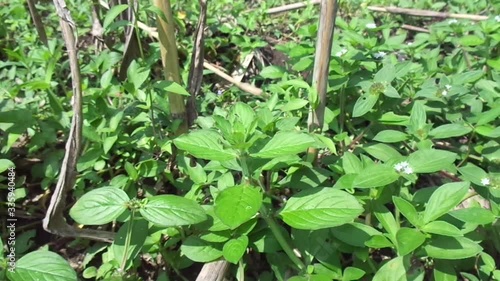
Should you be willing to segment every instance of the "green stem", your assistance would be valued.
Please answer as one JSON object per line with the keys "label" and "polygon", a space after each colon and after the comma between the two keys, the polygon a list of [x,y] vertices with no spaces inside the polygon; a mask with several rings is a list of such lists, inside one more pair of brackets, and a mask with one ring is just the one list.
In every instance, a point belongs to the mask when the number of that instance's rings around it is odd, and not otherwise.
{"label": "green stem", "polygon": [[131,211],[131,215],[127,229],[127,231],[125,243],[125,247],[124,251],[121,265],[120,269],[122,273],[124,273],[127,260],[128,250],[129,250],[132,232],[132,228],[134,220],[135,211],[133,208]]}

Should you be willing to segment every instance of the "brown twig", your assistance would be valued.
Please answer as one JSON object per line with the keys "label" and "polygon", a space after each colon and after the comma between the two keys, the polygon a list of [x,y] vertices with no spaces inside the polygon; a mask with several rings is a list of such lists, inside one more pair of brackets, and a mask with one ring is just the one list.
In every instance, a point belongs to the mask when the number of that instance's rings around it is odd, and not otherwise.
{"label": "brown twig", "polygon": [[46,46],[48,46],[48,42],[47,37],[44,26],[39,13],[38,12],[35,5],[34,0],[27,0],[29,11],[34,24],[38,34],[41,42]]}
{"label": "brown twig", "polygon": [[411,25],[405,24],[404,24],[400,27],[407,30],[408,30],[420,32],[426,33],[430,33],[431,32],[427,29]]}
{"label": "brown twig", "polygon": [[258,96],[262,95],[263,91],[260,89],[248,83],[243,82],[239,82],[235,79],[229,75],[220,70],[215,66],[206,61],[202,64],[205,68],[210,70],[220,77],[236,86],[242,90],[251,94]]}
{"label": "brown twig", "polygon": [[296,3],[284,5],[279,7],[271,8],[266,11],[267,14],[276,14],[286,12],[292,10],[299,9],[305,7],[307,7],[309,5],[315,5],[321,3],[321,0],[310,0],[312,1],[307,1]]}
{"label": "brown twig", "polygon": [[410,15],[414,16],[427,17],[443,18],[443,19],[447,18],[466,19],[477,21],[485,20],[489,18],[486,16],[478,15],[460,14],[440,12],[425,10],[417,9],[413,9],[394,7],[386,7],[368,6],[367,8],[372,11],[381,12]]}

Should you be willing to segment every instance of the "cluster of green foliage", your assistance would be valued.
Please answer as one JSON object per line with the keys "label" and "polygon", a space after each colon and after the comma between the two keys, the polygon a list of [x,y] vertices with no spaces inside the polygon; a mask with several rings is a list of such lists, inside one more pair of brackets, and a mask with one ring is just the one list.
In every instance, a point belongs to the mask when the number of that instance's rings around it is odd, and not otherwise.
{"label": "cluster of green foliage", "polygon": [[[114,73],[122,58],[119,48],[95,54],[91,48],[80,52],[84,93],[84,148],[77,167],[78,176],[72,196],[77,199],[68,214],[76,223],[89,226],[115,224],[119,227],[113,244],[96,243],[86,249],[80,277],[92,280],[139,280],[140,256],[160,257],[177,276],[196,262],[204,263],[223,258],[232,264],[231,273],[237,280],[462,280],[500,280],[500,272],[495,261],[500,260],[500,117],[500,15],[500,7],[485,0],[439,2],[402,0],[373,2],[416,8],[441,9],[456,13],[479,13],[485,10],[493,16],[484,21],[446,20],[429,25],[429,33],[410,33],[399,28],[403,16],[383,16],[376,20],[356,3],[341,3],[330,64],[327,108],[322,132],[307,132],[307,113],[317,105],[317,94],[304,77],[313,67],[318,15],[314,7],[288,13],[285,17],[267,17],[263,11],[279,2],[271,1],[249,13],[244,1],[215,1],[209,4],[207,25],[214,36],[206,39],[207,52],[225,63],[235,63],[235,56],[217,51],[234,49],[242,56],[267,44],[261,37],[268,34],[284,40],[274,48],[287,55],[289,67],[267,66],[254,78],[268,94],[262,97],[247,97],[234,87],[221,94],[207,83],[202,86],[205,95],[197,100],[200,112],[195,129],[177,138],[171,134],[179,124],[171,121],[165,91],[188,94],[180,85],[164,82],[154,70],[158,68],[159,52],[157,43],[150,43],[144,59],[131,63],[125,81],[119,81]],[[0,8],[5,25],[0,26],[1,41],[0,84],[0,173],[10,168],[15,157],[43,159],[30,167],[25,176],[18,166],[15,196],[19,204],[55,185],[64,152],[60,145],[71,121],[69,69],[58,30],[57,16],[45,5],[49,39],[48,48],[38,43],[25,6],[18,0]],[[34,228],[16,234],[17,270],[13,273],[5,271],[9,259],[0,254],[0,278],[11,280],[77,280],[77,274],[62,256],[33,244]],[[197,19],[196,3],[176,1],[173,10],[190,12],[178,14],[180,53],[190,51],[193,39],[185,35]],[[80,9],[71,8],[83,37],[91,26],[84,1],[77,1]],[[111,10],[103,22],[107,33],[119,32],[125,23],[113,21],[119,10]],[[265,264],[263,271],[251,274],[255,254],[262,256]],[[318,165],[304,154],[310,146],[319,149]],[[145,3],[138,14],[145,21],[155,14]],[[43,212],[40,206],[28,204],[25,211],[32,214]],[[156,280],[170,280],[168,271],[159,273]],[[27,182],[37,183],[35,192],[24,187]],[[77,240],[73,245],[90,243]]]}

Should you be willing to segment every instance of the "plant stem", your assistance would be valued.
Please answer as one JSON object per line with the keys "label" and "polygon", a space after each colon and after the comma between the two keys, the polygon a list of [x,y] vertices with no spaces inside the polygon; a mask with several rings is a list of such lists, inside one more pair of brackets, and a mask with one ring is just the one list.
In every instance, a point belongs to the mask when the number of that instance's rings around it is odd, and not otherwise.
{"label": "plant stem", "polygon": [[127,231],[125,243],[125,247],[124,251],[121,265],[120,269],[122,273],[124,273],[127,260],[128,251],[130,246],[130,242],[132,233],[132,228],[134,219],[135,211],[133,208],[131,211],[131,215],[127,229]]}

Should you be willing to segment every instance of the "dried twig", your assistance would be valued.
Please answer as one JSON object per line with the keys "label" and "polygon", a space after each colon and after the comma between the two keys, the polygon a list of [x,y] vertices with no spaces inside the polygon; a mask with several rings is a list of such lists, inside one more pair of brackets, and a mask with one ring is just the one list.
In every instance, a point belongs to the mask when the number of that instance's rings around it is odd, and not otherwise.
{"label": "dried twig", "polygon": [[76,178],[76,163],[81,150],[82,128],[82,88],[80,78],[80,72],[77,55],[77,37],[76,26],[73,20],[64,0],[54,0],[57,13],[60,18],[60,25],[62,29],[63,36],[69,57],[73,89],[73,116],[70,131],[66,145],[65,154],[59,174],[59,178],[52,196],[50,204],[43,222],[44,229],[50,233],[66,237],[80,237],[95,240],[109,242],[113,241],[114,233],[103,231],[87,229],[81,229],[68,225],[63,215],[67,193],[73,188]]}
{"label": "dried twig", "polygon": [[44,26],[39,13],[38,12],[35,6],[34,0],[27,0],[28,5],[30,14],[38,34],[41,42],[46,46],[48,46],[48,42],[47,37]]}
{"label": "dried twig", "polygon": [[225,273],[229,267],[229,263],[227,261],[223,260],[219,260],[219,261],[210,262],[205,264],[197,277],[196,281],[220,281],[224,279]]}
{"label": "dried twig", "polygon": [[394,7],[386,7],[368,6],[367,8],[372,11],[381,12],[401,14],[424,17],[446,18],[467,19],[477,21],[485,20],[489,18],[486,16],[478,15],[460,14],[440,12],[425,10],[417,9],[413,9]]}
{"label": "dried twig", "polygon": [[405,24],[404,24],[400,27],[407,30],[417,31],[418,32],[428,33],[431,32],[427,29],[411,25]]}
{"label": "dried twig", "polygon": [[297,3],[289,4],[278,7],[268,9],[266,12],[268,14],[274,14],[286,12],[292,10],[299,9],[305,7],[307,7],[309,5],[315,5],[321,3],[321,0],[309,0],[311,1],[306,1]]}
{"label": "dried twig", "polygon": [[217,75],[222,78],[236,86],[242,90],[251,94],[258,96],[262,95],[263,91],[260,89],[248,83],[243,82],[239,82],[235,79],[229,75],[218,69],[218,68],[211,64],[205,61],[203,64],[204,67],[212,71]]}

